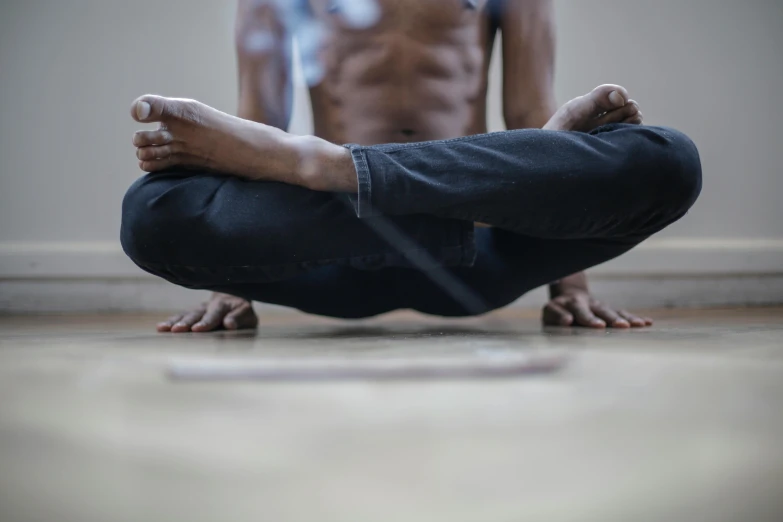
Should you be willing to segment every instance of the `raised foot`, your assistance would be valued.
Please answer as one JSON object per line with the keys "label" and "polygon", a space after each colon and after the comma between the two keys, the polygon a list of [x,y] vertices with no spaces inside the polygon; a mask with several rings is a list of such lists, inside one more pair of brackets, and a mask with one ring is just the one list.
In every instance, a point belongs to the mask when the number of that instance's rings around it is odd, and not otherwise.
{"label": "raised foot", "polygon": [[551,130],[589,132],[601,126],[613,123],[642,124],[643,116],[637,103],[631,99],[626,89],[618,85],[606,84],[598,87],[586,95],[573,99],[561,107],[545,126],[544,130]]}
{"label": "raised foot", "polygon": [[289,144],[291,136],[278,129],[232,116],[194,100],[145,95],[134,101],[131,107],[131,117],[141,123],[158,123],[158,129],[135,132],[133,139],[140,168],[150,173],[176,166],[200,168],[252,179],[264,179],[287,182],[294,182],[291,176],[296,170],[296,158]]}

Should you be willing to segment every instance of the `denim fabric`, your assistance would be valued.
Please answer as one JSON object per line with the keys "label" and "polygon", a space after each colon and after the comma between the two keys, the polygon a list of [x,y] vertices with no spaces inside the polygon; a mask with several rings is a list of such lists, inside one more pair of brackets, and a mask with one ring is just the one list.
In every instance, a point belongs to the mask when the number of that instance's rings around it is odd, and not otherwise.
{"label": "denim fabric", "polygon": [[352,200],[359,217],[382,215],[393,216],[423,213],[444,217],[482,222],[530,236],[558,239],[611,238],[645,235],[657,232],[668,218],[681,216],[682,207],[691,207],[700,190],[701,174],[697,149],[687,137],[671,129],[626,125],[602,127],[592,134],[527,129],[466,137],[444,141],[363,147],[350,145],[359,181],[359,192]]}
{"label": "denim fabric", "polygon": [[[668,128],[612,125],[587,133],[520,130],[423,143],[364,146],[349,145],[358,177],[359,192],[349,195],[317,192],[279,183],[246,181],[234,177],[181,170],[143,176],[129,190],[123,203],[122,244],[127,254],[143,269],[187,288],[209,289],[324,315],[349,318],[369,316],[400,308],[411,308],[427,313],[448,316],[474,315],[507,305],[529,290],[621,255],[686,214],[701,191],[701,165],[696,147],[684,134]],[[470,307],[443,284],[465,288],[475,302]],[[492,229],[473,229],[473,221],[494,225]]]}

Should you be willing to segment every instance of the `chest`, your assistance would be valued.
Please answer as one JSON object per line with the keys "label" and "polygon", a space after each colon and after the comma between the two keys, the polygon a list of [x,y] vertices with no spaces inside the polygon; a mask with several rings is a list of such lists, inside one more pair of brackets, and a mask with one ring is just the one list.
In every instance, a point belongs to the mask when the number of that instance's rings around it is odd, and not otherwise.
{"label": "chest", "polygon": [[362,29],[373,32],[415,32],[430,31],[435,33],[477,24],[485,18],[488,0],[309,0],[311,10],[314,15],[336,30],[350,31]]}

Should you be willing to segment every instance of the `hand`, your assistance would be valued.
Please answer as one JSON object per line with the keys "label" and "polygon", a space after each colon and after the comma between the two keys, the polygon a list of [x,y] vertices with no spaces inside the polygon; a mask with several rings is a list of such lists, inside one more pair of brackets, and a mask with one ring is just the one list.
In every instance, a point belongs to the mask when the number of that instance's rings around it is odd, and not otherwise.
{"label": "hand", "polygon": [[604,328],[608,327],[617,328],[644,327],[653,325],[652,319],[639,317],[629,312],[621,310],[617,311],[607,306],[590,296],[589,292],[582,290],[570,290],[563,293],[551,299],[549,303],[543,308],[542,320],[545,325],[558,326],[576,326],[596,328]]}
{"label": "hand", "polygon": [[189,332],[207,332],[222,328],[229,330],[236,330],[246,328],[255,328],[259,322],[250,302],[244,299],[226,294],[214,293],[208,301],[192,311],[174,315],[157,325],[157,331],[178,333]]}

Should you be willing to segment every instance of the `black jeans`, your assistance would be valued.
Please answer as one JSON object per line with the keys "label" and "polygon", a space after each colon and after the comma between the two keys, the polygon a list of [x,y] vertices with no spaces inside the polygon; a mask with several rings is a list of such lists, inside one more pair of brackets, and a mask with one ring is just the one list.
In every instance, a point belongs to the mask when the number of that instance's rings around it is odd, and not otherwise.
{"label": "black jeans", "polygon": [[[282,183],[246,181],[235,177],[181,170],[145,175],[130,188],[123,202],[121,241],[126,254],[142,268],[180,286],[223,292],[253,300],[292,307],[315,314],[346,318],[367,317],[403,307],[441,316],[474,315],[505,306],[532,289],[619,256],[683,216],[693,204],[701,191],[701,165],[696,147],[685,135],[670,128],[622,125],[605,126],[591,133],[517,130],[442,141],[362,147],[350,145],[360,185],[357,195],[317,192]],[[494,226],[474,229],[474,221]]]}

